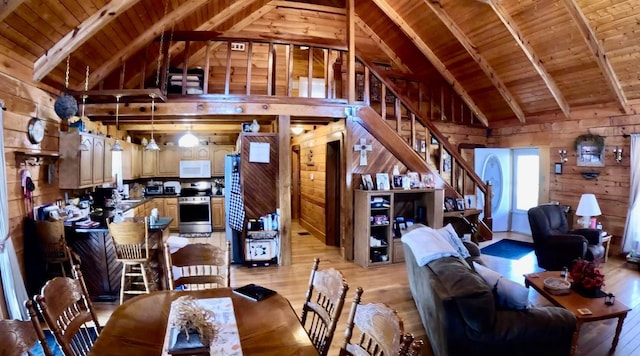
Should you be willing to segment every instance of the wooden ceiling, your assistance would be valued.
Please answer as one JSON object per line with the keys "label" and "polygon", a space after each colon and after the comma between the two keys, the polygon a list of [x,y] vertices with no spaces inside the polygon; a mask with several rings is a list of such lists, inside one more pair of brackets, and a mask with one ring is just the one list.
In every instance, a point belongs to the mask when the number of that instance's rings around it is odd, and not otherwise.
{"label": "wooden ceiling", "polygon": [[[640,0],[355,0],[356,50],[370,61],[391,64],[394,70],[406,73],[426,83],[449,83],[460,96],[470,100],[494,127],[531,122],[542,114],[555,113],[559,120],[569,117],[573,109],[584,107],[615,107],[622,113],[632,113],[640,98]],[[33,79],[62,90],[65,86],[66,59],[70,56],[69,89],[83,90],[87,65],[90,69],[89,89],[116,89],[121,82],[125,88],[138,88],[142,80],[154,81],[159,38],[163,31],[216,31],[227,36],[266,38],[270,36],[314,39],[346,44],[345,0],[272,1],[268,0],[168,0],[165,12],[165,0],[9,0],[0,6],[0,50],[18,54],[16,60],[34,67]],[[170,54],[176,62],[184,58],[184,46],[174,43]]]}

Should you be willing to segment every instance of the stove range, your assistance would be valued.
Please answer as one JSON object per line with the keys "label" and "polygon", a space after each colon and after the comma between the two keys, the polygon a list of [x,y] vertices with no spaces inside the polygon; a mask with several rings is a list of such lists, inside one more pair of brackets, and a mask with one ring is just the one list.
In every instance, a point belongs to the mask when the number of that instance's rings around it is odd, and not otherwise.
{"label": "stove range", "polygon": [[181,183],[180,194],[178,198],[178,208],[179,234],[208,234],[212,232],[211,206],[212,186],[211,182],[206,182]]}

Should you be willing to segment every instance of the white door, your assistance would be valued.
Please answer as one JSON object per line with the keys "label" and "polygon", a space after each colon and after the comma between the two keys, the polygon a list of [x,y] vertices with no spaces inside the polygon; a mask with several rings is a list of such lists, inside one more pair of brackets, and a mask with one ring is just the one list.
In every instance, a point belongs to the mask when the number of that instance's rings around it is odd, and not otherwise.
{"label": "white door", "polygon": [[529,209],[538,205],[540,171],[539,162],[539,150],[536,148],[527,148],[523,149],[513,149],[513,182],[512,197],[511,224],[511,231],[525,234],[531,236],[531,231],[527,213]]}
{"label": "white door", "polygon": [[[483,148],[478,148],[474,150],[474,168],[476,172],[484,182],[491,182],[493,195],[491,205],[493,221],[492,231],[497,232],[509,231],[510,223],[509,218],[511,198],[511,149]],[[478,191],[478,203],[480,207],[484,207],[484,195]]]}

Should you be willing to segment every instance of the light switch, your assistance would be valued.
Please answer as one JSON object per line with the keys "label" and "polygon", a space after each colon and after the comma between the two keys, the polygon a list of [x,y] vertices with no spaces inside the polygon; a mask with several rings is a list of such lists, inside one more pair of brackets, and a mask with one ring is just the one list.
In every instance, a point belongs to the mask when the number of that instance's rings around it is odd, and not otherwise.
{"label": "light switch", "polygon": [[311,181],[312,180],[313,182],[314,178],[314,174],[312,172],[309,177]]}

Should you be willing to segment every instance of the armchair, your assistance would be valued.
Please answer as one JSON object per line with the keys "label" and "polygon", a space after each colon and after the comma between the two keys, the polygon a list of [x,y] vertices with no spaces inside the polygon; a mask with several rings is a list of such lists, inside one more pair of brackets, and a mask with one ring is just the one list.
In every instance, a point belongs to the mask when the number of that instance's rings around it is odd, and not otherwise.
{"label": "armchair", "polygon": [[605,249],[602,243],[601,231],[597,229],[582,229],[570,230],[564,213],[560,205],[546,204],[529,209],[528,214],[534,245],[539,267],[549,270],[559,270],[563,267],[569,267],[572,261],[579,258],[598,262],[603,260]]}

